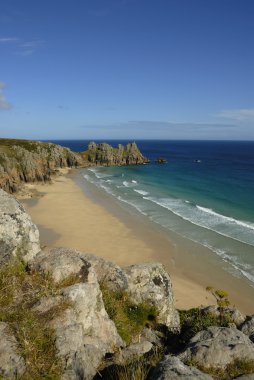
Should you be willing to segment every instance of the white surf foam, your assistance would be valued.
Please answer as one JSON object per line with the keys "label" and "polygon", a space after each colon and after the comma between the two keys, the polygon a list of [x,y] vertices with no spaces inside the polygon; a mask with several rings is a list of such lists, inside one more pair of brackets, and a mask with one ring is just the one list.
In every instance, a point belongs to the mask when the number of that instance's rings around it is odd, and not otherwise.
{"label": "white surf foam", "polygon": [[135,189],[134,190],[134,191],[140,194],[145,196],[149,194],[149,192],[143,190]]}
{"label": "white surf foam", "polygon": [[[241,221],[236,221],[235,219],[221,215],[216,213],[212,210],[203,208],[204,207],[198,206],[188,205],[180,199],[166,198],[162,198],[158,199],[154,197],[142,197],[170,211],[184,220],[189,222],[200,227],[210,230],[224,236],[249,245],[254,245],[254,235],[253,230],[251,225]],[[208,218],[208,212],[213,218]]]}
{"label": "white surf foam", "polygon": [[249,229],[254,230],[254,225],[250,223],[243,221],[238,220],[231,217],[228,217],[224,215],[216,213],[216,212],[211,209],[207,208],[197,205],[196,206],[197,208],[202,211],[209,214],[214,216],[225,221],[231,222]]}

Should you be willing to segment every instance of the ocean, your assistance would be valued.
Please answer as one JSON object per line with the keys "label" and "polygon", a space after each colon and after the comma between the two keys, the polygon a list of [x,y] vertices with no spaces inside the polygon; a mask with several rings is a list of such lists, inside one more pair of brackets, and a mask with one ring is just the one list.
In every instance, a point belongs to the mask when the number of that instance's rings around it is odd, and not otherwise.
{"label": "ocean", "polygon": [[[254,142],[240,141],[147,141],[136,141],[142,153],[152,161],[149,165],[122,167],[95,167],[82,170],[82,178],[108,194],[132,213],[140,213],[151,222],[159,226],[173,236],[193,242],[207,249],[227,264],[226,268],[235,276],[245,278],[254,287]],[[68,147],[75,151],[81,151],[86,149],[88,141],[66,141],[52,141]],[[158,164],[154,161],[161,156],[168,161],[164,164]],[[114,146],[120,143],[125,144],[127,141],[105,141]]]}

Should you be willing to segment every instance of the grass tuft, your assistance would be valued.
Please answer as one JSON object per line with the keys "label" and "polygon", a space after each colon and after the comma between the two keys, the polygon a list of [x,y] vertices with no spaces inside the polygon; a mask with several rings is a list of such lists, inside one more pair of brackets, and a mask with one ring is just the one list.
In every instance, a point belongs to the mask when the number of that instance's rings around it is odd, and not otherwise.
{"label": "grass tuft", "polygon": [[115,291],[109,290],[105,284],[101,284],[101,289],[103,297],[105,308],[109,316],[114,322],[119,334],[126,343],[130,344],[134,338],[138,337],[141,332],[145,326],[155,326],[158,313],[155,307],[147,303],[141,303],[137,305],[132,302],[131,301],[128,294],[123,291]]}
{"label": "grass tuft", "polygon": [[198,362],[194,361],[190,361],[186,363],[187,365],[196,367],[197,368],[203,372],[208,374],[212,376],[215,380],[224,380],[231,379],[237,377],[241,375],[253,374],[254,372],[254,360],[241,359],[235,359],[235,360],[228,364],[225,368],[207,367],[200,365]]}
{"label": "grass tuft", "polygon": [[155,367],[159,361],[161,361],[164,356],[164,352],[162,348],[158,347],[154,347],[152,353],[147,354],[143,355],[145,356],[132,358],[128,360],[123,364],[114,364],[107,367],[96,376],[94,380],[104,379],[107,380],[144,380],[148,378],[150,373]]}
{"label": "grass tuft", "polygon": [[169,333],[167,338],[168,342],[168,348],[169,352],[175,354],[180,352],[186,345],[194,335],[203,330],[211,326],[227,327],[233,322],[229,314],[224,314],[216,315],[212,313],[205,313],[199,308],[193,308],[188,310],[178,310],[179,312],[181,329],[180,330],[180,334],[175,334]]}
{"label": "grass tuft", "polygon": [[20,380],[31,380],[48,379],[55,380],[60,379],[62,371],[62,362],[57,356],[54,331],[47,326],[49,322],[63,311],[70,307],[70,303],[66,301],[62,301],[43,314],[32,308],[41,298],[46,297],[59,295],[59,287],[55,285],[52,279],[49,275],[45,275],[32,271],[27,271],[25,265],[17,259],[12,262],[4,266],[0,271],[0,321],[8,323],[11,332],[16,338],[19,345],[20,355],[25,359],[27,370]]}

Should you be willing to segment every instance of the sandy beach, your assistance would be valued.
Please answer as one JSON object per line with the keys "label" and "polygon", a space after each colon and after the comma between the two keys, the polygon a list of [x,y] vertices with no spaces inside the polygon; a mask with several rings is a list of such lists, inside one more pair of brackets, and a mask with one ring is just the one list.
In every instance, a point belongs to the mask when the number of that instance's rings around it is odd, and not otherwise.
{"label": "sandy beach", "polygon": [[[34,222],[38,225],[41,237],[42,245],[57,247],[68,247],[95,254],[110,260],[121,266],[144,262],[163,262],[172,279],[176,306],[180,308],[190,308],[214,303],[213,299],[204,289],[208,285],[206,275],[200,279],[197,274],[187,270],[188,264],[184,258],[179,257],[172,242],[157,230],[139,220],[123,215],[120,218],[118,213],[108,207],[104,207],[103,202],[95,202],[93,198],[84,193],[70,175],[62,175],[57,177],[49,184],[43,184],[29,185],[30,190],[36,190],[36,194],[33,198],[21,201]],[[250,307],[242,302],[239,297],[241,309],[247,313]],[[190,256],[190,261],[194,260]],[[236,290],[234,301],[236,300]]]}

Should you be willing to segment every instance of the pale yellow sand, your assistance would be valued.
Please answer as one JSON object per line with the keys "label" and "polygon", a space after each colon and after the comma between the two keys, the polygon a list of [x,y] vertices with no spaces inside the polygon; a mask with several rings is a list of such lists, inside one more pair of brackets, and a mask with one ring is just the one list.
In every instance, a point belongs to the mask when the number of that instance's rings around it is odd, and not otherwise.
{"label": "pale yellow sand", "polygon": [[[144,236],[137,236],[139,235],[135,228],[130,228],[122,221],[109,212],[102,206],[97,204],[84,194],[84,193],[74,181],[65,176],[60,176],[55,179],[52,184],[47,184],[29,185],[30,189],[34,187],[44,195],[38,198],[38,202],[25,202],[25,207],[35,223],[39,225],[39,229],[43,232],[44,240],[44,244],[55,246],[60,246],[73,248],[98,255],[124,266],[142,262],[157,261],[164,262],[162,255],[166,248],[168,255],[172,247],[168,241],[168,247],[162,247],[158,249],[161,242],[160,237],[157,237],[158,241],[154,242],[155,236],[148,236],[145,240]],[[180,277],[173,268],[169,268],[172,279],[177,308],[188,308],[201,305],[211,304],[212,300],[208,302],[206,290],[201,286],[185,278]],[[50,239],[44,231],[50,231],[55,233],[55,239]],[[153,244],[151,245],[151,239],[153,239]]]}

